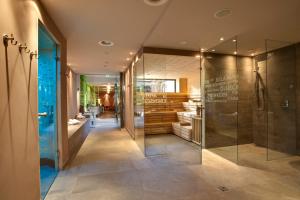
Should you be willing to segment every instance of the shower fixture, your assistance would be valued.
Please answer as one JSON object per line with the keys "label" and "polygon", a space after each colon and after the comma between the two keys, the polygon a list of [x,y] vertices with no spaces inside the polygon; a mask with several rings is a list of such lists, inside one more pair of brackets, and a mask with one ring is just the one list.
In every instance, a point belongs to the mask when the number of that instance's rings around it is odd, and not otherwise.
{"label": "shower fixture", "polygon": [[289,108],[289,99],[288,101],[287,99],[283,101],[280,105],[281,108],[285,108],[285,109]]}
{"label": "shower fixture", "polygon": [[[265,102],[265,87],[261,76],[259,72],[259,66],[255,66],[255,68],[254,72],[256,73],[255,78],[254,89],[256,98],[257,106],[257,110],[264,110]],[[259,97],[262,97],[262,101],[261,103],[261,98]]]}

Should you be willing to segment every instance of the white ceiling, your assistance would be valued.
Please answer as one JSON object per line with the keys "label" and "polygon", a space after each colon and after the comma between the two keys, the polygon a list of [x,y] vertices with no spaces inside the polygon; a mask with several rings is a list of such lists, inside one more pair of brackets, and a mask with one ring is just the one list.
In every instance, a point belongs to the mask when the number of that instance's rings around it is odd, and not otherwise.
{"label": "white ceiling", "polygon": [[[149,46],[174,48],[196,50],[203,48],[211,48],[218,45],[220,37],[230,38],[238,34],[238,48],[243,52],[251,50],[261,51],[265,44],[264,39],[269,39],[293,42],[300,41],[300,0],[294,0],[214,0],[169,0],[169,4],[158,7],[152,7],[145,4],[143,0],[45,0],[41,0],[52,17],[68,40],[68,61],[76,72],[92,74],[107,73],[115,73],[124,70],[123,66],[129,63],[126,59],[131,51],[136,52],[142,45]],[[232,15],[219,19],[214,18],[214,12],[228,7],[232,11]],[[116,44],[112,47],[102,47],[97,44],[101,40],[111,40]],[[180,43],[186,41],[185,45]]]}

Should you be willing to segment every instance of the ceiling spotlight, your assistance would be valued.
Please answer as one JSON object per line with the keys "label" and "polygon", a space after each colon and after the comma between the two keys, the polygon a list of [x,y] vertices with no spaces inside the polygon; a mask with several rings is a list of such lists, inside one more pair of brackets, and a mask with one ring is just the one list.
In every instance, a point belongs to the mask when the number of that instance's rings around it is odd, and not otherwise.
{"label": "ceiling spotlight", "polygon": [[198,55],[195,55],[196,60],[197,59],[201,58],[201,55],[197,54]]}
{"label": "ceiling spotlight", "polygon": [[215,52],[215,49],[210,50],[213,52]]}
{"label": "ceiling spotlight", "polygon": [[232,14],[232,11],[229,9],[224,9],[217,11],[214,15],[214,17],[218,19],[226,17]]}
{"label": "ceiling spotlight", "polygon": [[206,50],[203,48],[201,48],[201,52],[204,52]]}
{"label": "ceiling spotlight", "polygon": [[251,52],[251,56],[254,56],[256,54],[252,53]]}
{"label": "ceiling spotlight", "polygon": [[99,41],[98,44],[105,47],[110,47],[114,46],[114,43],[112,41],[106,40],[101,40],[103,41]]}
{"label": "ceiling spotlight", "polygon": [[134,55],[134,52],[130,52],[129,55],[132,55],[130,56]]}
{"label": "ceiling spotlight", "polygon": [[221,36],[220,41],[224,41],[224,38],[222,37]]}
{"label": "ceiling spotlight", "polygon": [[130,58],[126,58],[127,61],[130,61]]}
{"label": "ceiling spotlight", "polygon": [[145,3],[150,6],[160,6],[168,2],[168,0],[144,0]]}
{"label": "ceiling spotlight", "polygon": [[237,55],[237,51],[234,51],[234,55]]}
{"label": "ceiling spotlight", "polygon": [[235,42],[238,40],[234,39],[231,41]]}

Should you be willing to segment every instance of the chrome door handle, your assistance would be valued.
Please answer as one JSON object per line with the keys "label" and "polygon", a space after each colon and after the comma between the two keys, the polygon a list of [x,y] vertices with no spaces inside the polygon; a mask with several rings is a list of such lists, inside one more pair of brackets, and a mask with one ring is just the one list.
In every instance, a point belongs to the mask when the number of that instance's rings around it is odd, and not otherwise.
{"label": "chrome door handle", "polygon": [[48,114],[45,112],[41,113],[38,113],[38,116],[41,117],[47,117]]}

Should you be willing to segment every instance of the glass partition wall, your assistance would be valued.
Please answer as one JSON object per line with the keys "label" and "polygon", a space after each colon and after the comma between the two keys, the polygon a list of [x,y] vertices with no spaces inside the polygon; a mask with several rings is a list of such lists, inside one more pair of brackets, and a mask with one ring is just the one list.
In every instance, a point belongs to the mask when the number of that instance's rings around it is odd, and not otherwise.
{"label": "glass partition wall", "polygon": [[200,88],[200,54],[195,57],[195,53],[188,56],[172,55],[151,53],[147,52],[142,54],[133,64],[134,74],[133,83],[134,81],[134,110],[135,138],[138,145],[146,156],[164,156],[159,158],[168,159],[173,162],[179,164],[190,164],[201,163],[201,130],[202,126]]}
{"label": "glass partition wall", "polygon": [[142,55],[138,55],[134,63],[133,64],[133,80],[134,86],[133,90],[134,110],[134,130],[135,140],[141,151],[143,152],[145,151],[144,130],[144,87],[145,89],[144,82],[144,68],[143,55],[141,54]]}
{"label": "glass partition wall", "polygon": [[297,115],[297,110],[296,95],[297,87],[296,80],[300,78],[300,77],[297,77],[296,68],[296,46],[290,43],[286,42],[270,40],[266,40],[266,62],[267,74],[266,78],[267,82],[267,125],[267,159],[272,160],[281,158],[296,154],[296,140],[297,136],[296,135],[297,129],[296,125]]}
{"label": "glass partition wall", "polygon": [[240,35],[242,36],[232,38],[203,53],[203,59],[201,63],[204,71],[205,115],[205,147],[209,150],[229,160],[242,164],[251,165],[256,167],[268,160],[273,160],[297,154],[297,118],[297,109],[298,91],[296,82],[298,74],[296,66],[296,46],[290,43],[256,38],[249,38],[248,36]]}
{"label": "glass partition wall", "polygon": [[202,63],[204,71],[205,114],[205,147],[213,152],[222,156],[229,160],[236,162],[237,160],[237,147],[238,115],[238,94],[239,89],[237,67],[238,60],[237,57],[237,41],[235,37],[213,48],[203,54],[203,59]]}

